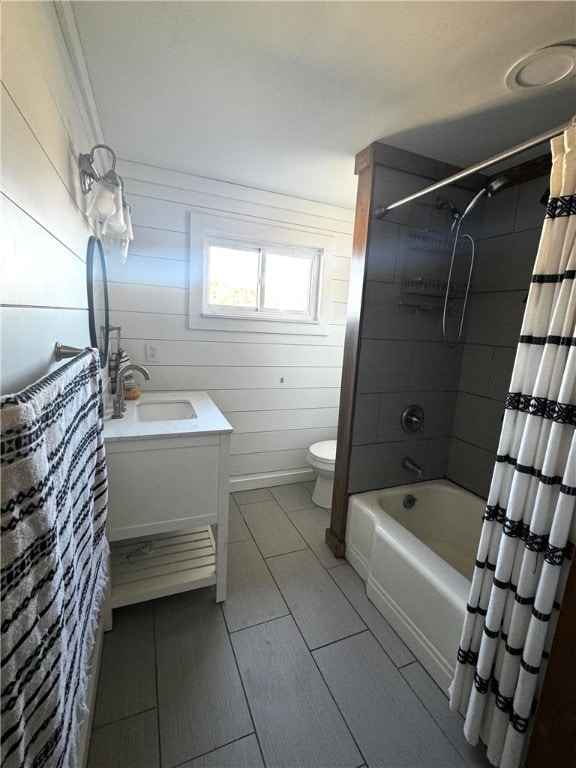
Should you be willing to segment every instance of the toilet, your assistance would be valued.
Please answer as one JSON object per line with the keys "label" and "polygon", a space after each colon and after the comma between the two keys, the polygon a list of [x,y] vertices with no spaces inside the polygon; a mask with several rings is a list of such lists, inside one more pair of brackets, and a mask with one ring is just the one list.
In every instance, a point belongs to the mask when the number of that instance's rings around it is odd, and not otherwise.
{"label": "toilet", "polygon": [[312,497],[313,503],[321,507],[330,508],[332,503],[333,488],[335,467],[336,449],[336,440],[329,440],[327,441],[317,442],[310,447],[307,455],[307,460],[310,465],[318,475]]}

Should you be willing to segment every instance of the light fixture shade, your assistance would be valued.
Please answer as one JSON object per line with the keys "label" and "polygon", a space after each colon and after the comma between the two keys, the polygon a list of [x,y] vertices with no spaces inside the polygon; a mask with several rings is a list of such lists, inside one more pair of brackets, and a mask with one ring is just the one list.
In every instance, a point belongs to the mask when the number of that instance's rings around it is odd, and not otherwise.
{"label": "light fixture shade", "polygon": [[110,231],[101,237],[105,252],[107,257],[118,259],[122,263],[126,263],[127,259],[130,240],[126,233],[121,234]]}
{"label": "light fixture shade", "polygon": [[123,230],[125,226],[123,207],[122,182],[114,170],[109,170],[101,179],[94,184],[92,191],[92,195],[86,211],[87,216],[97,222],[103,223],[103,228],[107,225],[113,226],[117,230]]}

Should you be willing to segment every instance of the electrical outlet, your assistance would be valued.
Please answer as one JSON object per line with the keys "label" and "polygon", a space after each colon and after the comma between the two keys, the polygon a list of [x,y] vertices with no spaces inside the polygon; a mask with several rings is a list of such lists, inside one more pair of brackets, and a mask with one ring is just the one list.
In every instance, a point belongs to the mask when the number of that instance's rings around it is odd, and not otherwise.
{"label": "electrical outlet", "polygon": [[157,362],[159,357],[158,350],[158,344],[155,342],[146,342],[145,347],[145,357],[147,362]]}

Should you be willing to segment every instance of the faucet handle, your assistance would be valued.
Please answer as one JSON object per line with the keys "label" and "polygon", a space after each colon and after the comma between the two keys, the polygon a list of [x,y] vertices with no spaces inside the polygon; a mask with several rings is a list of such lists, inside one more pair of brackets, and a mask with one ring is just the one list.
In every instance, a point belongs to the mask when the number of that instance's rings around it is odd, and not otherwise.
{"label": "faucet handle", "polygon": [[419,431],[423,431],[424,427],[424,413],[422,408],[417,405],[410,405],[403,411],[401,418],[401,425],[405,432],[412,433]]}

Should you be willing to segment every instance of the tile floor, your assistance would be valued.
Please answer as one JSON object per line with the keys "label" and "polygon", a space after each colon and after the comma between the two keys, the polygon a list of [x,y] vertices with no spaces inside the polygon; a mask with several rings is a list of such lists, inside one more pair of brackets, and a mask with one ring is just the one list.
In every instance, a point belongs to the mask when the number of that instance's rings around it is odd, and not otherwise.
{"label": "tile floor", "polygon": [[221,605],[215,605],[213,587],[116,610],[113,629],[105,639],[87,768],[361,768],[451,768],[459,766],[487,767],[481,748],[473,749],[463,740],[461,719],[449,711],[446,698],[365,595],[363,582],[345,561],[335,559],[323,541],[330,514],[311,502],[312,483],[233,493],[231,497],[228,600]]}

